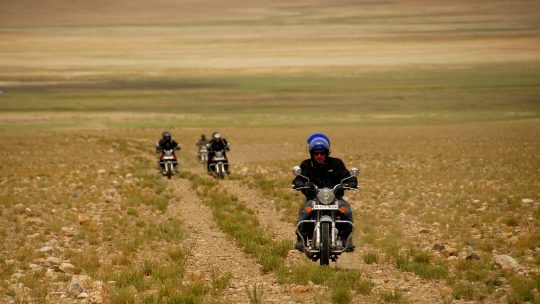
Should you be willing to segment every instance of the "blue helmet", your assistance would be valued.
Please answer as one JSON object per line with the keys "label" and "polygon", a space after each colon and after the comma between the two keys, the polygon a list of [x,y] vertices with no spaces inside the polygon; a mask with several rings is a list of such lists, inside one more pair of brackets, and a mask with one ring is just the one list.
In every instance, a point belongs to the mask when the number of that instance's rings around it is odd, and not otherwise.
{"label": "blue helmet", "polygon": [[316,150],[326,150],[330,151],[330,139],[325,135],[321,133],[316,133],[312,135],[307,139],[307,142],[309,150],[309,151]]}

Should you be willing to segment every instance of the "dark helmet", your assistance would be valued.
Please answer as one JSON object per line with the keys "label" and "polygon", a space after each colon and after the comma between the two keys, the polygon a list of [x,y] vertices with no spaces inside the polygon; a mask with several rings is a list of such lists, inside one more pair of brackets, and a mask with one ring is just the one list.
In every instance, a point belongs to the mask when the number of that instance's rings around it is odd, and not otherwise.
{"label": "dark helmet", "polygon": [[171,133],[168,131],[163,131],[162,134],[163,139],[168,141],[171,140]]}
{"label": "dark helmet", "polygon": [[220,133],[216,131],[216,133],[215,131],[212,135],[212,139],[216,140],[220,140],[221,139],[221,135]]}
{"label": "dark helmet", "polygon": [[325,135],[321,133],[316,133],[307,138],[307,142],[308,148],[311,154],[312,149],[313,150],[327,150],[329,155],[330,149],[330,139]]}
{"label": "dark helmet", "polygon": [[201,136],[201,140],[206,140],[206,138],[205,134],[202,134]]}

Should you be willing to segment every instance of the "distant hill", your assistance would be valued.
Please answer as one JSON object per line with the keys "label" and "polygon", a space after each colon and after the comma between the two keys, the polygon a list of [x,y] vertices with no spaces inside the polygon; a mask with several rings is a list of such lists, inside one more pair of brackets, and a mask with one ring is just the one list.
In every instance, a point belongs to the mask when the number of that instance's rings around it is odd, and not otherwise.
{"label": "distant hill", "polygon": [[218,21],[261,18],[286,14],[287,7],[293,7],[304,6],[313,8],[322,7],[330,7],[342,4],[355,3],[355,1],[345,0],[273,0],[269,1],[261,0],[229,0],[225,1],[213,0],[132,0],[128,1],[110,0],[25,0],[9,1],[1,0],[0,5],[0,27],[64,26],[69,25],[76,26],[167,23],[186,23],[202,21]]}
{"label": "distant hill", "polygon": [[307,20],[319,19],[334,22],[339,21],[357,23],[367,20],[380,20],[393,23],[396,17],[405,18],[408,22],[424,17],[439,19],[440,17],[464,19],[468,22],[489,15],[495,18],[501,17],[507,21],[517,20],[524,18],[534,20],[540,12],[540,1],[532,0],[509,1],[505,0],[458,0],[452,1],[436,0],[432,1],[418,0],[392,0],[388,1],[366,0],[131,0],[127,1],[121,0],[0,0],[0,29],[11,28],[51,26],[99,26],[118,25],[189,24],[203,22],[210,22],[272,19]]}

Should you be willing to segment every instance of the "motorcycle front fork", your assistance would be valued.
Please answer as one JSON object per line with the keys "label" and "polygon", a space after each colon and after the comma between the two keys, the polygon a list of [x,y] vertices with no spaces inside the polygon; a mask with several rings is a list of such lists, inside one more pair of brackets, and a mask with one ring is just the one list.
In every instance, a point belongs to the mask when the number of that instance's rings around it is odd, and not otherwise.
{"label": "motorcycle front fork", "polygon": [[[342,243],[340,238],[338,238],[338,230],[336,227],[335,222],[331,222],[331,228],[330,226],[331,231],[330,240],[330,244],[331,248],[335,248],[337,244],[338,247],[343,244],[339,244]],[[321,232],[320,222],[318,222],[315,228],[314,235],[315,244],[316,248],[320,248],[321,240],[321,235],[320,230]]]}

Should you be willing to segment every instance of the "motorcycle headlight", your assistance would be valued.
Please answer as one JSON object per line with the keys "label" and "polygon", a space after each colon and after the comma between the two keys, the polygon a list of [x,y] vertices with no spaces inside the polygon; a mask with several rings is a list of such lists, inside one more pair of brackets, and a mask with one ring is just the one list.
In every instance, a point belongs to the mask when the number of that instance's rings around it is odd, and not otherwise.
{"label": "motorcycle headlight", "polygon": [[332,190],[330,189],[325,189],[327,188],[320,190],[317,196],[318,199],[320,203],[327,205],[333,202],[335,198],[335,196]]}

